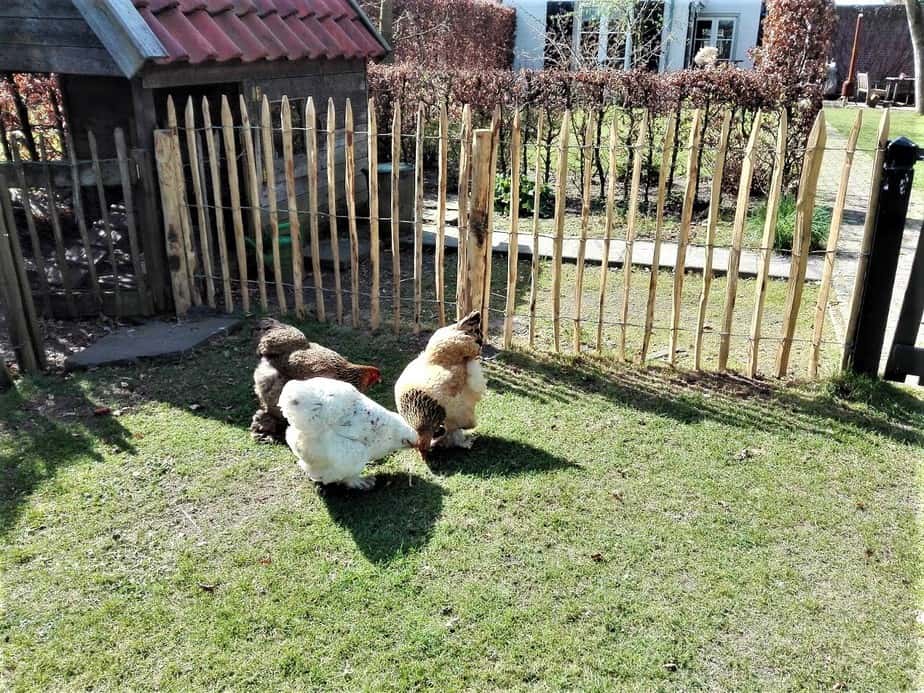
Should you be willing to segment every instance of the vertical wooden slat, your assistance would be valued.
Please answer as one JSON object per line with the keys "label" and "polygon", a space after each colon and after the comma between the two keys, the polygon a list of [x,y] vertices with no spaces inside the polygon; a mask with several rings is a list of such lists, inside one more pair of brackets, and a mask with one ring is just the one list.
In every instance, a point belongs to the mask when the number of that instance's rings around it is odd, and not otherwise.
{"label": "vertical wooden slat", "polygon": [[[114,297],[114,309],[116,317],[120,317],[123,313],[122,308],[120,286],[121,282],[118,267],[118,262],[112,237],[114,231],[110,217],[110,212],[103,182],[101,168],[99,161],[97,142],[94,133],[88,130],[87,134],[93,169],[100,208],[102,226],[106,241],[107,250],[109,254],[111,271],[113,275]],[[56,225],[57,211],[52,213],[53,225]],[[51,207],[54,200],[50,200]]]}
{"label": "vertical wooden slat", "polygon": [[595,121],[594,114],[591,110],[585,116],[584,144],[581,151],[583,176],[582,183],[582,201],[580,234],[576,264],[576,277],[575,284],[572,347],[575,353],[581,353],[581,320],[583,296],[584,265],[586,256],[586,245],[590,214],[593,153],[593,141],[595,130]]}
{"label": "vertical wooden slat", "polygon": [[[487,232],[487,241],[484,247],[485,259],[485,269],[482,312],[482,328],[484,339],[488,338],[490,323],[490,306],[492,291],[493,247],[494,215],[494,207],[493,203],[488,207]],[[490,177],[492,189],[496,180],[497,163],[500,146],[500,137],[501,115],[500,105],[498,103],[493,110],[491,125],[492,135],[492,147]]]}
{"label": "vertical wooden slat", "polygon": [[614,210],[617,181],[617,161],[618,131],[616,115],[614,114],[610,132],[607,190],[605,208],[605,228],[603,244],[598,304],[598,319],[596,341],[596,351],[601,354],[603,347],[603,334],[606,292],[608,275],[610,247],[614,222]]}
{"label": "vertical wooden slat", "polygon": [[767,210],[760,251],[758,271],[756,281],[754,310],[751,323],[747,375],[753,378],[757,372],[761,331],[766,292],[769,280],[769,269],[776,231],[779,207],[782,194],[782,188],[788,132],[788,119],[785,109],[781,109],[772,179],[766,207]]}
{"label": "vertical wooden slat", "polygon": [[268,298],[266,282],[264,256],[262,216],[259,179],[258,172],[260,168],[258,155],[255,149],[254,139],[247,102],[241,94],[239,105],[241,117],[241,129],[246,159],[244,163],[247,183],[248,201],[250,208],[256,259],[257,281],[260,306],[263,311],[268,311]]}
{"label": "vertical wooden slat", "polygon": [[516,301],[516,284],[518,268],[518,235],[519,213],[520,177],[519,165],[520,161],[521,133],[521,127],[520,110],[516,110],[513,121],[510,148],[511,191],[510,224],[510,231],[508,239],[508,263],[504,334],[503,338],[504,348],[509,348],[512,341],[513,324]]}
{"label": "vertical wooden slat", "polygon": [[203,96],[202,105],[205,139],[208,155],[214,205],[218,248],[222,274],[223,293],[225,310],[230,313],[234,310],[234,305],[225,228],[224,208],[222,198],[222,177],[220,173],[220,155],[216,135],[212,124],[209,104],[207,98]]}
{"label": "vertical wooden slat", "polygon": [[351,100],[347,98],[345,106],[345,128],[344,132],[345,148],[345,191],[348,220],[348,229],[350,248],[351,286],[351,324],[354,328],[358,328],[360,324],[359,299],[359,245],[357,229],[355,191],[355,147],[353,114]]}
{"label": "vertical wooden slat", "polygon": [[367,109],[368,130],[367,147],[369,178],[369,222],[370,244],[371,286],[370,321],[371,330],[377,330],[380,325],[380,252],[378,166],[378,136],[374,96],[368,100]]}
{"label": "vertical wooden slat", "polygon": [[222,129],[226,155],[227,175],[229,187],[238,271],[241,287],[241,295],[242,307],[245,313],[250,311],[250,301],[248,272],[241,202],[237,157],[237,146],[233,118],[228,99],[223,94],[221,102],[221,109]]}
{"label": "vertical wooden slat", "polygon": [[675,118],[669,118],[664,140],[657,193],[656,224],[653,248],[643,339],[638,359],[640,363],[645,363],[653,327],[660,256],[660,252],[664,221],[664,208],[667,191],[667,179],[669,175],[670,159],[676,134],[677,122]]}
{"label": "vertical wooden slat", "polygon": [[191,290],[186,259],[182,214],[181,186],[183,185],[182,164],[180,157],[179,142],[174,131],[154,131],[155,151],[160,189],[168,263],[170,270],[174,307],[177,317],[185,316],[191,304]]}
{"label": "vertical wooden slat", "polygon": [[857,267],[848,314],[841,367],[846,370],[851,365],[862,292],[865,283],[875,224],[875,212],[878,208],[878,203],[886,145],[888,141],[890,122],[890,110],[886,109],[881,116],[878,130],[876,150],[873,160],[869,199]]}
{"label": "vertical wooden slat", "polygon": [[72,133],[68,127],[66,138],[69,162],[70,166],[73,207],[73,213],[77,223],[79,233],[84,251],[88,260],[88,275],[92,292],[98,308],[102,309],[102,294],[93,257],[93,251],[89,238],[83,201],[83,196],[76,153],[74,146]]}
{"label": "vertical wooden slat", "polygon": [[814,211],[817,183],[823,158],[826,136],[826,129],[823,109],[820,109],[808,138],[796,206],[796,222],[793,241],[792,261],[787,288],[787,296],[783,316],[783,329],[777,357],[776,372],[778,377],[782,377],[786,374],[804,286],[808,255],[811,239],[811,227]]}
{"label": "vertical wooden slat", "polygon": [[763,113],[758,109],[753,122],[751,132],[744,154],[738,187],[738,193],[728,261],[726,291],[720,334],[720,341],[718,357],[718,370],[723,373],[726,369],[730,346],[734,308],[736,300],[741,249],[747,216],[753,174],[756,161],[758,143]]}
{"label": "vertical wooden slat", "polygon": [[438,194],[437,207],[437,235],[435,253],[435,269],[436,299],[439,325],[444,326],[446,322],[445,309],[445,228],[447,197],[448,154],[448,116],[445,102],[441,102],[439,113]]}
{"label": "vertical wooden slat", "polygon": [[281,124],[283,145],[284,173],[288,207],[288,215],[292,261],[292,268],[294,299],[296,317],[303,318],[305,314],[304,305],[302,268],[303,264],[299,216],[295,184],[294,153],[292,131],[291,107],[287,96],[283,96],[281,107]]}
{"label": "vertical wooden slat", "polygon": [[681,215],[676,259],[674,273],[671,328],[669,350],[669,362],[672,367],[676,364],[679,332],[682,309],[682,293],[685,275],[685,264],[694,204],[698,185],[698,174],[696,163],[698,161],[702,138],[701,126],[702,122],[702,109],[695,109],[693,116],[688,147],[687,178]]}
{"label": "vertical wooden slat", "polygon": [[185,110],[185,129],[187,148],[196,207],[200,244],[206,291],[207,303],[212,308],[216,308],[213,274],[209,239],[211,231],[202,181],[200,175],[199,158],[193,99],[189,96]]}
{"label": "vertical wooden slat", "polygon": [[553,338],[555,351],[560,353],[560,316],[561,294],[561,271],[564,225],[566,210],[566,202],[570,123],[571,115],[570,109],[566,109],[563,115],[561,127],[559,132],[558,153],[558,159],[556,171],[556,201],[554,219],[555,236],[553,242],[553,258],[552,293],[551,300],[552,304]]}
{"label": "vertical wooden slat", "polygon": [[536,308],[538,293],[539,267],[539,227],[541,194],[544,183],[543,173],[544,169],[541,164],[541,150],[545,120],[545,109],[540,109],[537,118],[535,155],[536,157],[532,228],[531,283],[530,286],[529,311],[529,329],[528,338],[530,348],[534,347],[535,340]]}
{"label": "vertical wooden slat", "polygon": [[414,269],[413,273],[414,293],[414,324],[413,329],[415,334],[419,333],[421,328],[422,296],[423,252],[423,195],[424,191],[423,166],[423,136],[424,104],[419,102],[416,116],[415,147],[415,202],[414,225]]}
{"label": "vertical wooden slat", "polygon": [[816,303],[811,350],[808,369],[810,378],[816,378],[818,374],[821,344],[833,273],[836,252],[839,239],[840,228],[858,136],[862,123],[862,111],[858,110],[854,125],[849,136],[845,152],[845,157],[831,219],[825,253],[823,272]]}
{"label": "vertical wooden slat", "polygon": [[315,293],[315,299],[317,319],[322,322],[326,321],[326,310],[323,289],[323,277],[321,269],[319,234],[318,199],[318,168],[317,117],[313,98],[309,97],[307,101],[305,113],[306,135],[309,212],[310,244],[312,259],[312,270]]}
{"label": "vertical wooden slat", "polygon": [[484,245],[489,243],[488,228],[489,209],[493,204],[494,181],[490,176],[493,135],[490,129],[477,129],[473,133],[471,192],[468,217],[469,229],[467,236],[468,249],[466,254],[467,260],[468,288],[470,292],[468,303],[472,310],[482,310],[485,302],[485,258]]}
{"label": "vertical wooden slat", "polygon": [[[150,304],[150,300],[145,273],[142,265],[129,165],[128,150],[124,132],[121,128],[115,128],[114,137],[122,186],[126,225],[128,236],[133,269],[140,306],[144,314],[151,314],[153,310]],[[209,304],[214,307],[214,302]],[[211,266],[209,261],[209,271]]]}
{"label": "vertical wooden slat", "polygon": [[[32,249],[32,254],[39,279],[39,284],[43,294],[44,314],[52,316],[51,294],[44,257],[32,212],[32,199],[18,151],[18,147],[15,143],[11,148],[17,183],[20,190],[20,196]],[[95,278],[96,274],[92,251],[88,242],[85,246],[88,267],[91,271],[92,283],[92,289],[100,306],[102,301],[98,284]],[[78,208],[82,206],[77,200],[80,192],[74,192],[74,214],[78,215]],[[80,187],[78,178],[75,190],[79,191]],[[76,160],[72,166],[76,169]],[[85,223],[83,229],[86,234]]]}
{"label": "vertical wooden slat", "polygon": [[337,221],[336,166],[336,119],[335,106],[332,98],[328,98],[328,103],[326,127],[326,149],[328,212],[336,301],[336,316],[338,325],[343,323],[343,303]]}
{"label": "vertical wooden slat", "polygon": [[185,267],[187,272],[190,295],[194,305],[202,305],[201,296],[195,278],[197,262],[194,243],[192,238],[191,223],[188,201],[186,196],[185,175],[183,169],[182,154],[175,106],[172,96],[168,96],[167,103],[167,124],[176,142],[176,148],[179,153],[179,173],[181,180],[178,188],[179,196],[179,211],[182,235],[181,239],[186,257]]}
{"label": "vertical wooden slat", "polygon": [[471,171],[472,147],[472,119],[470,106],[466,104],[463,108],[460,138],[460,168],[458,194],[458,204],[459,210],[458,233],[457,276],[456,298],[457,306],[456,316],[457,320],[471,312],[472,308],[468,303],[470,294],[467,270],[468,263],[467,258],[468,211]]}
{"label": "vertical wooden slat", "polygon": [[279,220],[275,173],[275,162],[273,141],[272,122],[268,97],[264,95],[261,111],[261,137],[264,161],[264,178],[266,184],[270,226],[271,230],[274,277],[277,302],[282,313],[287,313],[287,303],[282,272],[279,236]]}
{"label": "vertical wooden slat", "polygon": [[626,358],[626,332],[629,310],[632,269],[633,250],[637,231],[637,222],[642,166],[649,123],[649,115],[646,109],[639,129],[633,152],[633,165],[630,192],[628,204],[628,213],[623,268],[623,293],[620,315],[619,358],[623,362]]}
{"label": "vertical wooden slat", "polygon": [[19,367],[23,372],[36,373],[43,367],[43,345],[40,337],[35,337],[39,332],[39,326],[28,290],[28,284],[23,285],[19,278],[17,263],[23,268],[14,255],[13,247],[17,230],[11,223],[12,212],[10,199],[3,178],[0,176],[0,186],[3,190],[0,200],[0,309],[6,314],[7,326]]}
{"label": "vertical wooden slat", "polygon": [[393,323],[394,334],[399,334],[400,328],[401,300],[400,239],[400,207],[399,203],[400,187],[401,131],[401,101],[396,101],[394,105],[391,133],[391,237],[392,271]]}

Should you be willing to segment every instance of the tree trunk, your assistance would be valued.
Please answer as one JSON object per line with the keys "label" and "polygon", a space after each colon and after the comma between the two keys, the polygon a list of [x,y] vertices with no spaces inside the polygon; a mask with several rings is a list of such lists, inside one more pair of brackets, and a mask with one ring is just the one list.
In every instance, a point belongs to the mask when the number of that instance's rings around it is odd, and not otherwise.
{"label": "tree trunk", "polygon": [[918,0],[905,0],[906,12],[913,49],[915,69],[915,98],[916,110],[919,115],[924,115],[924,11]]}
{"label": "tree trunk", "polygon": [[17,86],[12,73],[6,73],[3,77],[7,83],[15,105],[16,113],[29,155],[31,160],[35,161],[39,159],[36,143],[30,121],[29,120],[28,109]]}

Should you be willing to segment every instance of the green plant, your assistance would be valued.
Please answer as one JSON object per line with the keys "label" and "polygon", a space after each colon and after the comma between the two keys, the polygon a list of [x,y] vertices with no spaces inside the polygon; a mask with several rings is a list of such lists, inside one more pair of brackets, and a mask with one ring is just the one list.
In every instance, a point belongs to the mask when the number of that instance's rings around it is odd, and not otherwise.
{"label": "green plant", "polygon": [[[503,214],[509,214],[511,207],[511,177],[500,174],[496,176],[495,187],[495,210]],[[535,182],[529,178],[521,176],[519,190],[519,215],[532,216],[534,212],[535,192]],[[551,187],[544,183],[540,189],[539,218],[551,218],[554,214],[555,202]]]}
{"label": "green plant", "polygon": [[[785,195],[781,200],[778,213],[774,245],[774,249],[781,250],[792,250],[797,214],[795,195]],[[816,206],[814,210],[811,227],[810,250],[819,250],[825,248],[832,214],[830,207]],[[760,237],[765,222],[767,211],[767,204],[764,200],[748,222],[756,236]]]}

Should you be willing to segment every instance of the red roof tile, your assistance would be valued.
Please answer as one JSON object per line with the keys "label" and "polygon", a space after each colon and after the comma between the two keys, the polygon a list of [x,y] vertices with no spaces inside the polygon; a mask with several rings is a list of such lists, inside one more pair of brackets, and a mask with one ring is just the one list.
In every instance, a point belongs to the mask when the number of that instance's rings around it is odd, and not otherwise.
{"label": "red roof tile", "polygon": [[312,58],[339,58],[356,59],[382,57],[385,51],[373,32],[368,28],[350,0],[133,0],[134,5],[163,45],[168,55],[161,63],[186,62],[193,64],[208,62],[245,61]]}

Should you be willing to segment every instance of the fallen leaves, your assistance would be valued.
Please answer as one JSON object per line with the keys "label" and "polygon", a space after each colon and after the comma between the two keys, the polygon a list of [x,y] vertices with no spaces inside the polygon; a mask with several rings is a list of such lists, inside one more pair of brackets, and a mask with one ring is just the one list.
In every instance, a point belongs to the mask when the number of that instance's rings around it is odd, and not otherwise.
{"label": "fallen leaves", "polygon": [[99,406],[94,409],[93,416],[105,416],[111,414],[111,408],[106,406]]}

